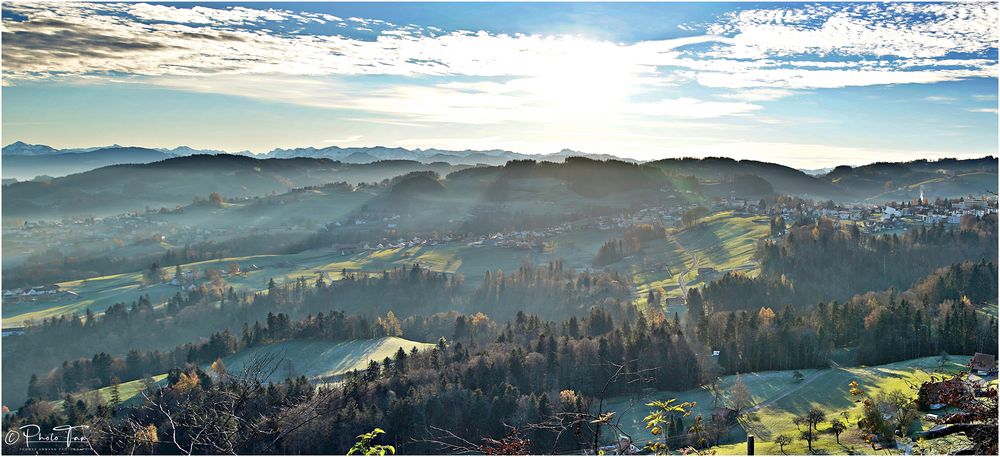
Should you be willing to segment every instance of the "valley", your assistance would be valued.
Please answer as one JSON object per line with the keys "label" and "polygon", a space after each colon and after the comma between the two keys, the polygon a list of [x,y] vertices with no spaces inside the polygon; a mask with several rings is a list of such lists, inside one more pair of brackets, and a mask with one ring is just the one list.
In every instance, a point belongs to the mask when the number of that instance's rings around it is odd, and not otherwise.
{"label": "valley", "polygon": [[2,3],[2,148],[0,152],[0,424],[3,455],[658,455],[1000,455],[1000,198],[998,91],[998,2],[341,2],[129,2],[7,0]]}
{"label": "valley", "polygon": [[[505,389],[526,423],[545,418],[544,403],[558,394],[561,411],[582,414],[594,406],[602,378],[611,384],[605,411],[616,411],[616,426],[638,443],[658,441],[642,424],[648,402],[661,397],[696,402],[688,418],[703,424],[666,442],[673,449],[692,447],[722,454],[740,453],[747,433],[757,436],[759,449],[773,454],[777,435],[792,437],[784,452],[810,451],[791,421],[816,406],[826,413],[826,428],[837,415],[855,424],[834,448],[826,434],[813,443],[813,451],[867,452],[864,430],[856,425],[861,409],[845,392],[852,379],[869,387],[868,395],[927,382],[935,370],[952,373],[995,342],[982,331],[996,325],[995,289],[985,286],[995,274],[996,198],[988,195],[927,198],[943,188],[925,180],[898,192],[918,192],[906,201],[843,198],[847,194],[795,171],[760,163],[667,161],[654,166],[580,158],[558,163],[513,162],[503,166],[465,167],[444,175],[406,163],[401,174],[372,183],[322,180],[350,176],[352,168],[309,171],[303,165],[262,160],[262,169],[293,169],[311,184],[282,191],[243,185],[256,174],[232,174],[220,192],[199,182],[188,203],[113,214],[84,191],[78,213],[50,207],[60,218],[27,219],[19,207],[4,215],[4,371],[14,379],[3,383],[4,399],[44,399],[51,406],[23,409],[21,415],[94,408],[143,408],[156,401],[151,392],[223,389],[232,380],[278,386],[272,394],[298,402],[340,395],[343,388],[366,390],[382,384],[434,393],[433,377],[452,372],[465,391]],[[754,404],[725,427],[715,420],[739,377]],[[607,376],[613,360],[654,375],[634,385]],[[17,364],[17,355],[49,338],[77,340],[77,346],[49,349]],[[774,191],[808,184],[843,200],[815,200]],[[734,167],[763,173],[777,184],[731,176]],[[67,189],[89,182],[93,171],[65,178]],[[582,185],[599,174],[610,186],[597,193]],[[209,165],[246,171],[248,157]],[[898,355],[878,350],[885,337],[904,346]],[[900,307],[923,321],[888,321]],[[408,398],[426,412],[438,406],[421,395]],[[149,165],[148,174],[174,169],[169,160]],[[937,254],[934,262],[899,264],[925,255],[932,248]],[[367,172],[395,173],[400,163],[383,170],[377,161]],[[842,277],[838,288],[815,278],[827,275]],[[421,423],[455,427],[430,414]],[[941,351],[953,353],[943,365],[932,367]],[[415,425],[391,420],[385,424],[397,430]],[[597,443],[618,439],[605,428]],[[934,333],[914,338],[912,326]],[[884,260],[883,251],[895,260],[891,272]],[[729,394],[714,399],[709,386]],[[534,430],[538,444],[552,438]],[[579,446],[558,438],[552,446]],[[960,321],[961,334],[946,332]],[[930,428],[916,422],[912,434]],[[782,359],[767,355],[781,347]]]}

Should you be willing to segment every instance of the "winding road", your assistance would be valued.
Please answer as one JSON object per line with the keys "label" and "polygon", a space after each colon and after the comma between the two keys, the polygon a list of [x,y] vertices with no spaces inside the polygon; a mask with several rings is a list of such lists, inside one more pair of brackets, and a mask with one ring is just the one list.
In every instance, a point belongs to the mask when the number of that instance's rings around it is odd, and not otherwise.
{"label": "winding road", "polygon": [[686,301],[687,291],[684,281],[684,276],[685,276],[692,271],[696,271],[699,265],[699,259],[696,253],[688,250],[682,245],[679,242],[673,234],[669,234],[671,239],[681,250],[692,258],[692,264],[690,268],[682,271],[678,277],[678,286],[682,292],[682,296]]}

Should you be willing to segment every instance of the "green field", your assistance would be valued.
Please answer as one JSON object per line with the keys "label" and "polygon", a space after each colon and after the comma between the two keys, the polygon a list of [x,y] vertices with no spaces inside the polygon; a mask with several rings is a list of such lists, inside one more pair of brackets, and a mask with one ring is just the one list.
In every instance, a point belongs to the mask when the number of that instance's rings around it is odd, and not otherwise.
{"label": "green field", "polygon": [[748,217],[736,216],[729,211],[724,211],[705,218],[700,226],[678,232],[675,236],[685,248],[698,254],[700,267],[713,267],[720,271],[739,270],[754,272],[757,266],[752,259],[758,240],[768,236],[770,228],[769,221],[766,216],[752,216]]}
{"label": "green field", "polygon": [[[749,217],[735,216],[730,210],[709,215],[697,226],[682,230],[677,230],[664,240],[645,243],[641,252],[611,266],[611,268],[629,271],[636,291],[635,298],[637,304],[645,304],[645,297],[650,289],[658,291],[665,297],[680,297],[684,294],[679,286],[679,277],[684,274],[685,287],[698,287],[715,277],[698,277],[697,268],[712,267],[722,274],[727,271],[741,271],[754,276],[759,270],[753,258],[757,241],[769,234],[769,223],[766,217]],[[685,314],[682,306],[671,306],[665,310],[669,316],[674,313]]]}
{"label": "green field", "polygon": [[[270,277],[280,284],[303,277],[310,283],[315,282],[319,272],[328,272],[333,279],[339,279],[342,270],[380,272],[386,269],[418,263],[422,266],[436,271],[464,274],[466,288],[477,288],[486,271],[500,269],[510,272],[517,269],[524,259],[539,263],[562,258],[567,268],[588,268],[598,247],[615,232],[576,231],[571,233],[553,236],[546,239],[546,248],[543,252],[519,250],[494,246],[471,246],[463,241],[405,248],[394,248],[346,254],[334,248],[321,248],[288,255],[261,255],[229,258],[184,264],[182,270],[224,270],[232,263],[239,264],[245,273],[225,278],[227,284],[237,289],[265,290]],[[75,312],[82,315],[88,308],[98,314],[117,302],[132,303],[142,295],[149,295],[154,304],[161,303],[180,291],[179,287],[166,284],[143,285],[141,272],[129,273],[58,283],[61,289],[79,293],[79,298],[62,297],[55,299],[42,299],[17,303],[8,301],[3,304],[3,328],[18,327],[31,320],[35,321]],[[263,268],[258,271],[246,271],[251,264]],[[173,274],[173,267],[166,267],[166,273]]]}
{"label": "green field", "polygon": [[[131,403],[140,399],[139,395],[147,385],[143,379],[119,383],[119,398],[122,403],[126,405]],[[74,396],[74,399],[81,398],[91,402],[95,395],[99,396],[99,402],[107,404],[111,401],[113,387],[109,386],[79,395]],[[162,374],[151,377],[155,385],[165,385],[167,374]],[[51,402],[57,409],[62,408],[64,400],[60,400]]]}
{"label": "green field", "polygon": [[976,189],[977,194],[985,190],[997,191],[997,176],[995,172],[974,171],[959,173],[952,175],[942,175],[934,173],[924,173],[926,179],[900,188],[866,198],[867,201],[877,202],[894,201],[905,201],[919,195],[920,186],[924,186],[925,194],[930,197],[948,195],[956,196],[968,193],[968,189]]}
{"label": "green field", "polygon": [[254,347],[224,358],[223,361],[230,374],[241,373],[256,360],[266,360],[268,366],[275,369],[265,381],[279,382],[290,377],[304,376],[312,381],[324,381],[351,371],[365,369],[372,360],[380,362],[387,357],[392,358],[401,347],[408,353],[415,347],[421,350],[433,347],[433,344],[417,342],[397,337],[385,337],[371,340],[357,340],[344,342],[295,340]]}
{"label": "green field", "polygon": [[[370,340],[357,340],[344,342],[296,340],[265,345],[244,350],[223,359],[228,373],[235,376],[244,373],[248,365],[252,365],[255,360],[266,361],[266,372],[271,374],[263,382],[281,382],[290,377],[304,376],[314,382],[324,382],[353,370],[364,370],[372,360],[382,363],[383,358],[392,358],[400,347],[409,353],[414,346],[420,350],[431,348],[435,344],[418,342],[396,337],[384,337]],[[138,397],[145,385],[142,379],[119,383],[119,397],[124,404]],[[93,399],[96,394],[105,404],[111,400],[111,386],[73,396],[74,398]],[[164,385],[167,374],[151,377],[156,384]],[[62,400],[52,402],[55,407],[60,407]],[[209,370],[208,364],[201,369]]]}
{"label": "green field", "polygon": [[[375,272],[416,263],[436,271],[463,274],[466,288],[476,288],[487,270],[513,271],[526,259],[537,264],[563,258],[565,267],[579,270],[591,268],[593,259],[601,245],[608,239],[621,236],[621,231],[575,230],[546,238],[544,251],[529,251],[496,246],[472,246],[465,242],[365,251],[349,254],[333,248],[321,248],[288,255],[258,255],[197,262],[181,265],[183,270],[224,270],[231,264],[238,263],[245,273],[225,278],[227,285],[246,290],[263,290],[272,277],[278,284],[304,277],[309,282],[315,281],[321,271],[338,280],[341,270]],[[608,267],[631,273],[637,303],[644,303],[645,294],[651,287],[670,297],[681,296],[677,278],[681,272],[692,267],[692,255],[698,255],[698,267],[714,267],[720,271],[735,270],[754,272],[755,265],[751,258],[756,240],[766,235],[768,224],[758,218],[733,216],[730,211],[710,215],[700,226],[678,232],[671,238],[647,243],[641,252]],[[83,314],[88,308],[97,315],[115,303],[133,303],[141,295],[149,295],[154,304],[159,304],[180,291],[179,287],[166,284],[143,285],[141,271],[59,283],[60,289],[76,292],[80,296],[20,302],[6,301],[3,305],[3,328],[18,327],[28,322],[73,313]],[[695,268],[684,277],[687,286],[699,286],[706,278],[698,278]],[[258,271],[246,271],[251,264],[263,268]],[[677,306],[666,311],[684,313]],[[172,274],[172,267],[166,267],[167,274]]]}
{"label": "green field", "polygon": [[[728,440],[735,443],[712,448],[719,454],[745,454],[745,436],[752,432],[757,438],[756,453],[771,455],[780,454],[778,446],[772,440],[781,433],[793,438],[793,443],[784,447],[787,454],[807,454],[806,443],[798,439],[798,432],[792,420],[815,406],[826,413],[828,421],[838,417],[849,426],[840,438],[842,445],[837,444],[833,435],[821,432],[830,427],[828,422],[820,424],[821,436],[814,446],[819,453],[844,454],[853,448],[859,452],[875,453],[863,440],[854,425],[860,416],[861,406],[854,402],[848,391],[848,384],[856,379],[871,396],[880,391],[901,390],[915,397],[917,392],[910,386],[917,386],[935,374],[956,372],[963,369],[969,360],[969,356],[951,356],[949,362],[942,366],[936,356],[871,367],[834,368],[821,370],[800,370],[806,378],[801,384],[794,382],[791,371],[780,371],[742,374],[742,378],[760,409],[741,421],[729,431]],[[685,419],[686,426],[690,426],[695,416],[701,415],[707,420],[711,415],[713,399],[706,387],[684,392],[659,392],[611,399],[606,409],[617,413],[624,429],[640,444],[654,437],[645,430],[641,420],[650,409],[644,405],[654,399],[676,398],[680,401],[693,401],[698,403],[691,416]],[[727,396],[736,376],[726,376],[720,383],[722,392]],[[725,406],[728,399],[724,397],[718,405]],[[849,419],[844,419],[843,412],[848,414]]]}

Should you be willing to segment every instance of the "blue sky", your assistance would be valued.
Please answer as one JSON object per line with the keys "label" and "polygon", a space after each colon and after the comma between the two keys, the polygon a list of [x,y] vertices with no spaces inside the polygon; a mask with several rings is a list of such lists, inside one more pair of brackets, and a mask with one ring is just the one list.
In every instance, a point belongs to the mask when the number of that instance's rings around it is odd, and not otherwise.
{"label": "blue sky", "polygon": [[39,4],[7,2],[3,6],[3,142],[22,141],[68,147],[120,144],[153,147],[186,146],[262,153],[277,147],[376,146],[458,149],[505,149],[529,153],[550,153],[565,148],[646,160],[665,157],[719,155],[777,162],[804,168],[922,158],[975,157],[997,153],[997,3],[960,4],[612,3],[366,3],[225,3]]}

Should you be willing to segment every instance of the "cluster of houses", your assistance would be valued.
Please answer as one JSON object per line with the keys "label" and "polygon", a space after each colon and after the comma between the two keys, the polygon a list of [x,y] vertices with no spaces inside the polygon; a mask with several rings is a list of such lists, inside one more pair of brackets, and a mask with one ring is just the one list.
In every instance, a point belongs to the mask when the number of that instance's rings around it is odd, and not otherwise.
{"label": "cluster of houses", "polygon": [[[372,223],[371,220],[361,217],[357,217],[352,220],[346,222],[338,221],[334,222],[334,226],[338,227],[354,225],[357,226],[366,225]],[[397,226],[397,221],[402,217],[398,214],[389,214],[381,217],[381,222],[384,222],[387,229],[395,229]],[[376,216],[374,219],[378,219]]]}
{"label": "cluster of houses", "polygon": [[8,225],[3,228],[4,243],[12,248],[12,252],[20,252],[28,255],[37,250],[45,250],[52,239],[61,239],[64,246],[87,246],[92,248],[101,243],[118,243],[125,242],[137,244],[145,242],[156,243],[166,241],[168,235],[172,243],[193,243],[210,239],[212,235],[223,235],[215,231],[207,231],[185,226],[180,226],[161,220],[156,220],[152,216],[134,211],[130,211],[119,215],[104,217],[75,218],[58,221],[26,221],[16,226]]}
{"label": "cluster of houses", "polygon": [[24,299],[47,298],[63,297],[78,298],[79,294],[73,291],[61,289],[60,285],[55,284],[40,286],[26,288],[6,289],[1,292],[4,299]]}
{"label": "cluster of houses", "polygon": [[[438,240],[429,240],[416,236],[411,239],[407,239],[399,238],[394,241],[390,240],[384,240],[373,245],[369,243],[364,243],[362,249],[366,251],[375,251],[389,249],[409,248],[430,245],[434,245],[438,244]],[[343,254],[351,253],[358,248],[354,245],[337,245]],[[449,242],[452,239],[446,236]]]}
{"label": "cluster of houses", "polygon": [[489,246],[503,247],[522,250],[542,250],[544,246],[543,238],[555,234],[555,231],[513,231],[508,233],[498,233],[482,236],[468,244],[468,246],[478,247]]}
{"label": "cluster of houses", "polygon": [[864,232],[873,233],[889,230],[905,229],[908,225],[917,223],[934,224],[939,223],[960,224],[963,217],[980,217],[998,212],[996,198],[984,196],[976,197],[970,196],[957,201],[942,201],[930,202],[922,198],[911,204],[902,204],[892,203],[880,205],[872,204],[843,204],[817,203],[800,207],[785,207],[772,209],[772,216],[781,215],[786,218],[809,217],[822,217],[834,220],[856,222]]}
{"label": "cluster of houses", "polygon": [[[181,290],[188,291],[194,290],[197,286],[198,280],[203,277],[200,271],[192,270],[181,270],[178,274],[176,273],[171,276],[170,280],[164,282],[164,284],[179,287]],[[247,273],[261,270],[263,269],[255,264],[250,264],[245,268],[235,262],[226,266],[226,268],[212,269],[208,270],[213,274],[217,273],[219,277],[224,278],[242,276]]]}
{"label": "cluster of houses", "polygon": [[[472,247],[495,246],[526,250],[535,249],[541,249],[543,245],[542,239],[551,233],[546,231],[513,231],[505,233],[499,232],[480,236],[468,241],[463,237],[447,235],[433,239],[426,239],[416,235],[410,239],[399,238],[395,240],[383,240],[375,244],[367,243],[362,244],[359,250],[372,251],[391,249],[410,248],[422,246],[433,246],[454,241],[466,240],[467,245]],[[340,250],[342,255],[355,252],[359,249],[357,245],[343,244],[334,247]]]}
{"label": "cluster of houses", "polygon": [[753,200],[737,195],[735,191],[731,191],[729,197],[720,197],[713,200],[712,210],[733,210],[736,215],[744,216],[754,214],[760,214],[766,209],[760,206],[760,200]]}

